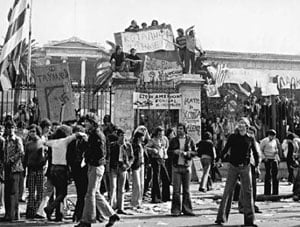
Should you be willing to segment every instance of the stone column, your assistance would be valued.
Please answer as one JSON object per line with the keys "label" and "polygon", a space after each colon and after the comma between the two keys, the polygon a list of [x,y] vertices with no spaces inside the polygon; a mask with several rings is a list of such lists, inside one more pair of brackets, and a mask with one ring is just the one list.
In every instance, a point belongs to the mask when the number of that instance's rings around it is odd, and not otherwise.
{"label": "stone column", "polygon": [[67,56],[63,56],[61,57],[62,63],[67,63],[68,57]]}
{"label": "stone column", "polygon": [[51,58],[53,57],[49,56],[46,56],[45,59],[45,64],[47,65],[51,64]]}
{"label": "stone column", "polygon": [[130,129],[131,133],[134,128],[134,120],[133,97],[133,93],[135,90],[137,79],[133,78],[114,78],[112,83],[112,87],[114,95],[114,107],[112,115],[112,122],[116,125],[120,127],[128,133]]}
{"label": "stone column", "polygon": [[193,138],[196,143],[201,139],[201,86],[205,81],[198,76],[200,75],[185,74],[178,82],[177,80],[176,87],[178,85],[179,91],[182,95],[182,105],[181,109],[179,113],[179,121],[186,124],[188,134]]}
{"label": "stone column", "polygon": [[81,85],[84,85],[85,84],[86,72],[86,64],[87,58],[83,57],[81,59],[80,57],[81,63]]}
{"label": "stone column", "polygon": [[[176,84],[182,96],[182,102],[181,109],[179,112],[179,122],[185,123],[187,130],[188,135],[192,137],[196,144],[201,138],[201,85],[205,82],[199,75],[193,74],[195,75],[189,74],[184,74],[182,78],[178,80]],[[200,176],[197,176],[197,170],[201,168],[201,166],[199,158],[194,158],[192,164],[192,181],[198,181]]]}

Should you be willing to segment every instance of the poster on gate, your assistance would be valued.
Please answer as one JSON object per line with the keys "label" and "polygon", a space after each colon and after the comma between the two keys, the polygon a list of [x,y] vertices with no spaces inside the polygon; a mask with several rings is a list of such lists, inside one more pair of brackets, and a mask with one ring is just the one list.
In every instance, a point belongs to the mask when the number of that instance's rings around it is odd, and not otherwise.
{"label": "poster on gate", "polygon": [[159,50],[172,51],[176,50],[173,42],[174,40],[174,36],[170,25],[166,25],[165,27],[154,29],[143,30],[136,32],[129,32],[115,33],[115,39],[121,41],[120,45],[122,46],[125,53],[130,53],[130,49],[134,47],[137,51],[137,53],[144,53],[157,51]]}
{"label": "poster on gate", "polygon": [[144,63],[143,74],[144,82],[162,81],[166,81],[175,79],[181,76],[182,76],[182,68],[178,61],[171,61],[160,59],[152,58],[146,55],[145,58]]}
{"label": "poster on gate", "polygon": [[75,112],[74,97],[72,93],[72,90],[68,65],[64,63],[65,64],[54,64],[42,66],[38,66],[34,68],[34,74],[36,85],[38,100],[40,108],[41,114],[41,118],[47,118],[53,121],[67,121],[75,119]]}
{"label": "poster on gate", "polygon": [[133,108],[136,109],[181,109],[181,97],[182,97],[181,93],[146,93],[134,92],[133,95]]}

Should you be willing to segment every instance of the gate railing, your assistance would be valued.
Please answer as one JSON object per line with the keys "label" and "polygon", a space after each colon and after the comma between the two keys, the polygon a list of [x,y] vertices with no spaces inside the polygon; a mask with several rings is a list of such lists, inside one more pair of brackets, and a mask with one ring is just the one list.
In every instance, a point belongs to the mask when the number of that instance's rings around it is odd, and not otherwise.
{"label": "gate railing", "polygon": [[[104,115],[112,113],[112,109],[113,93],[111,87],[102,88],[98,90],[98,92],[94,92],[98,85],[95,84],[89,84],[81,85],[80,82],[74,81],[72,83],[72,89],[74,98],[74,102],[76,114],[82,116],[89,112],[93,112],[97,114],[101,120],[104,116]],[[7,91],[0,91],[0,120],[2,124],[6,116],[9,115],[14,116],[18,110],[18,106],[21,104],[25,105],[26,109],[30,109],[30,106],[34,105],[34,100],[38,100],[37,95],[35,84],[24,83],[16,85],[16,87]]]}

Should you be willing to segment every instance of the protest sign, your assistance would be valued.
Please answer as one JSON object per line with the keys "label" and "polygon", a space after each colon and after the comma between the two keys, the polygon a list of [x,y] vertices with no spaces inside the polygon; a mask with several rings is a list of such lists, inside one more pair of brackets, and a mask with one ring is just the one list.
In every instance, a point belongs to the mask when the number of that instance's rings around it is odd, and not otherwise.
{"label": "protest sign", "polygon": [[67,64],[53,64],[51,65],[39,66],[34,68],[34,73],[37,91],[38,98],[41,114],[41,118],[48,118],[51,120],[60,121],[75,120],[75,107],[73,101],[73,97],[71,84],[70,79],[69,69]]}
{"label": "protest sign", "polygon": [[187,131],[190,136],[195,139],[196,138],[201,134],[201,99],[200,95],[192,91],[185,93],[184,98],[183,96],[182,111],[182,120],[186,125]]}
{"label": "protest sign", "polygon": [[220,92],[219,94],[218,87],[215,85],[217,84],[209,84],[211,85],[206,85],[206,89],[207,97],[214,98],[219,98],[220,96]]}
{"label": "protest sign", "polygon": [[133,95],[133,108],[136,109],[181,109],[181,99],[182,95],[179,93],[146,93],[134,92]]}
{"label": "protest sign", "polygon": [[121,44],[125,53],[130,53],[130,48],[135,48],[137,51],[137,53],[143,53],[152,52],[160,50],[164,50],[171,51],[175,50],[174,42],[174,36],[170,26],[165,26],[167,27],[156,29],[143,30],[136,32],[130,32],[116,33],[115,36],[116,43]]}
{"label": "protest sign", "polygon": [[178,62],[176,61],[170,61],[153,58],[151,58],[146,55],[145,57],[144,66],[143,72],[144,82],[161,81],[165,81],[174,79],[182,75],[182,68]]}

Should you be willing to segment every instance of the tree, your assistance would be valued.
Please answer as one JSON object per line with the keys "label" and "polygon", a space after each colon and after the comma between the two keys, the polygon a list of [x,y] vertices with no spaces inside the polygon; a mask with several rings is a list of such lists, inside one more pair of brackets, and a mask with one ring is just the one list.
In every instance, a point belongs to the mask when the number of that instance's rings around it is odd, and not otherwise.
{"label": "tree", "polygon": [[109,41],[106,41],[106,42],[111,48],[107,51],[105,56],[104,56],[99,59],[98,60],[96,64],[97,73],[96,74],[96,84],[97,86],[95,90],[94,89],[94,94],[104,87],[108,85],[111,80],[113,73],[110,62],[110,57],[115,49],[115,45],[116,46],[113,42]]}

